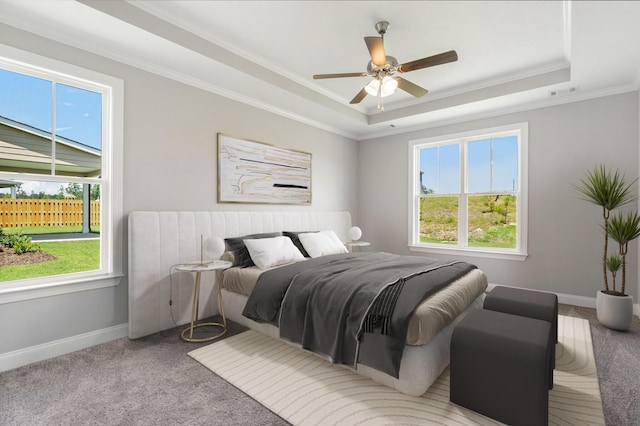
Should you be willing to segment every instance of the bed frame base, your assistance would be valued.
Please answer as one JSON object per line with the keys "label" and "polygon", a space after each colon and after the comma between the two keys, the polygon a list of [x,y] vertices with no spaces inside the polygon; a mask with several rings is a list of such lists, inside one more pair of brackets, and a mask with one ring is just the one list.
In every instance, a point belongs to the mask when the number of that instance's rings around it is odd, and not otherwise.
{"label": "bed frame base", "polygon": [[[357,364],[357,373],[363,376],[408,395],[415,396],[423,395],[436,380],[449,364],[450,356],[450,342],[454,327],[470,310],[481,309],[484,298],[484,294],[476,299],[467,310],[460,315],[432,339],[428,344],[419,346],[405,346],[398,379],[361,364]],[[241,315],[248,297],[222,289],[222,296],[227,319],[279,340],[279,330],[274,325],[257,323]]]}

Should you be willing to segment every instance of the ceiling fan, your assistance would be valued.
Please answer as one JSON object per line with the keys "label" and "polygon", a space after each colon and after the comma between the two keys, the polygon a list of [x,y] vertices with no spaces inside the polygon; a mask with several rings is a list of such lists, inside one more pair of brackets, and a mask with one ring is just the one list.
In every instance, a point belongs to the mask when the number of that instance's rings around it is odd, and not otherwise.
{"label": "ceiling fan", "polygon": [[397,87],[416,97],[421,97],[428,93],[427,90],[395,74],[404,73],[451,62],[457,61],[458,57],[455,50],[449,51],[398,65],[396,58],[386,55],[384,48],[384,36],[389,26],[389,22],[381,21],[374,25],[380,37],[364,37],[371,59],[367,66],[367,72],[327,74],[319,74],[313,75],[313,79],[321,79],[351,77],[371,77],[375,78],[369,83],[349,102],[355,104],[360,102],[369,94],[378,98],[378,108],[383,112],[382,98],[393,94]]}

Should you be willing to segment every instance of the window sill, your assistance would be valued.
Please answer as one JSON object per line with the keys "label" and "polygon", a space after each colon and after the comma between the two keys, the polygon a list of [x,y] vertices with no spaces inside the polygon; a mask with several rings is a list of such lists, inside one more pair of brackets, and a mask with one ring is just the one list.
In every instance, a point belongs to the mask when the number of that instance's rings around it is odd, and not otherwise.
{"label": "window sill", "polygon": [[77,292],[117,286],[120,282],[123,274],[100,275],[85,275],[81,277],[58,277],[59,281],[52,283],[51,281],[52,277],[46,277],[35,279],[14,281],[12,282],[0,283],[0,304],[10,303],[60,295]]}
{"label": "window sill", "polygon": [[438,247],[422,245],[409,245],[409,250],[412,251],[439,254],[453,255],[473,257],[489,258],[503,260],[525,261],[528,255],[526,253],[502,251],[498,250],[489,250],[485,248],[472,248],[450,247]]}

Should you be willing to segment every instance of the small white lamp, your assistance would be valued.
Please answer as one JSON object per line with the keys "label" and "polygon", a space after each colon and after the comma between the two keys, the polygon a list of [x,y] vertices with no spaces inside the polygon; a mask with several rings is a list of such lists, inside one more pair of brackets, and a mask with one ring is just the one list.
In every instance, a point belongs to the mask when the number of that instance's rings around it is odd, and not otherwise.
{"label": "small white lamp", "polygon": [[362,235],[362,231],[359,227],[355,226],[352,226],[348,231],[348,236],[351,240],[352,241],[356,241],[360,239]]}
{"label": "small white lamp", "polygon": [[207,258],[217,260],[221,257],[225,250],[225,243],[221,238],[217,237],[212,237],[206,239],[204,246],[204,250]]}

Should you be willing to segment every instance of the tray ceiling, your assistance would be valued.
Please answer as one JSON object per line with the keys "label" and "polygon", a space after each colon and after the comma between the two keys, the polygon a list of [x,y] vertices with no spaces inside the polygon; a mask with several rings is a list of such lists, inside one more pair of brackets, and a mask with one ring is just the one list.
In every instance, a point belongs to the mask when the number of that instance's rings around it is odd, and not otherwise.
{"label": "tray ceiling", "polygon": [[[0,22],[130,64],[355,139],[361,139],[518,110],[637,90],[640,78],[640,2],[594,1],[526,1],[343,1],[67,1],[3,0],[0,4]],[[384,100],[385,112],[378,112],[376,98],[368,96],[357,106],[348,103],[371,77],[312,80],[312,74],[365,71],[370,58],[363,37],[377,35],[374,25],[382,19],[391,22],[384,40],[386,52],[401,63],[450,50],[457,50],[459,61],[407,73],[403,77],[429,90],[427,95],[418,99],[400,90]]]}

